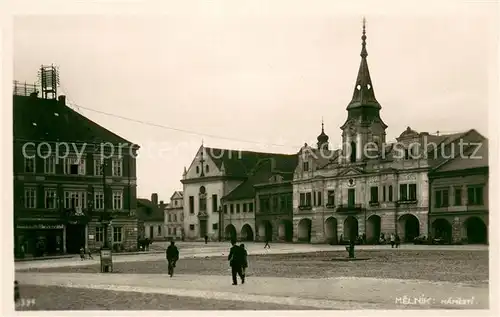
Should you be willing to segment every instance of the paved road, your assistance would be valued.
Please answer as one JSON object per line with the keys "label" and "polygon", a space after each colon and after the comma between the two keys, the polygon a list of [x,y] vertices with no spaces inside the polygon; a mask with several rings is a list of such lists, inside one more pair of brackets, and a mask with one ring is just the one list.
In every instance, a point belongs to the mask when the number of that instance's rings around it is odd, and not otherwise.
{"label": "paved road", "polygon": [[[281,243],[271,244],[271,249],[263,249],[264,243],[246,242],[245,245],[249,254],[274,254],[297,253],[307,253],[321,251],[345,251],[345,246],[340,246],[301,244],[291,244]],[[202,243],[192,242],[176,242],[179,248],[181,258],[198,258],[227,255],[230,245],[226,243],[213,242],[206,245]],[[81,261],[78,256],[68,259],[57,259],[21,262],[16,262],[15,265],[16,270],[22,270],[32,268],[42,268],[72,266],[82,266],[92,264],[99,263],[99,256],[95,255],[93,260],[87,260]],[[455,250],[459,251],[482,250],[488,250],[488,246],[478,245],[448,246],[439,246],[417,245],[409,244],[407,245],[402,245],[400,249],[409,250]],[[165,255],[162,253],[150,253],[148,254],[120,255],[113,256],[113,262],[156,261],[154,260],[164,259]],[[379,246],[366,245],[355,247],[359,250],[371,250],[390,249],[390,246]],[[156,245],[154,249],[160,250],[168,243],[159,242],[155,242]]]}
{"label": "paved road", "polygon": [[[334,278],[320,279],[265,277],[248,277],[244,285],[232,286],[229,274],[225,277],[215,276],[185,275],[181,274],[170,278],[166,275],[130,274],[49,273],[33,273],[16,272],[16,278],[21,285],[39,285],[94,289],[169,295],[205,299],[242,301],[260,303],[270,303],[303,307],[304,306],[322,309],[412,309],[431,308],[454,309],[458,308],[473,309],[488,309],[488,288],[454,283],[370,278]],[[404,295],[413,302],[415,298],[425,298],[430,299],[425,303],[403,304]],[[449,298],[452,302],[446,302]]]}

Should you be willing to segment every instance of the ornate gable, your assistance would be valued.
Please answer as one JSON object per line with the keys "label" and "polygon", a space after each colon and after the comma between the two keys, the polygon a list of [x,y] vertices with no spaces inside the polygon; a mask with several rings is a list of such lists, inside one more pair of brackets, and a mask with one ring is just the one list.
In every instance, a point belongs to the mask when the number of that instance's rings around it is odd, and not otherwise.
{"label": "ornate gable", "polygon": [[361,170],[357,168],[351,167],[349,167],[343,170],[338,173],[338,176],[358,176],[363,174],[365,173]]}

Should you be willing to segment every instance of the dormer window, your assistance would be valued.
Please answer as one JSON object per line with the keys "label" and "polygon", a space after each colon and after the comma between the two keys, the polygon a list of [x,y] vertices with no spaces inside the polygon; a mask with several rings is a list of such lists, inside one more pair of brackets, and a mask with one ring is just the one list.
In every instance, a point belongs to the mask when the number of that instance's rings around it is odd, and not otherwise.
{"label": "dormer window", "polygon": [[309,162],[303,162],[303,171],[309,171]]}

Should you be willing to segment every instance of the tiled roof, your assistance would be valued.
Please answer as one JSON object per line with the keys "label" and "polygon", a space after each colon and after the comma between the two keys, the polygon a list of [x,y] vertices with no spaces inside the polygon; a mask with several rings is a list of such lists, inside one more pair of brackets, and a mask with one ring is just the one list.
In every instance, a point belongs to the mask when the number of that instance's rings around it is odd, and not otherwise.
{"label": "tiled roof", "polygon": [[13,95],[13,120],[14,136],[15,140],[36,141],[58,141],[90,143],[110,142],[115,144],[124,143],[133,143],[106,129],[75,111],[60,101],[53,99],[43,99],[35,97]]}
{"label": "tiled roof", "polygon": [[291,156],[291,155],[286,158],[282,157],[278,159],[274,158],[263,159],[259,161],[253,169],[247,180],[246,180],[227,195],[223,197],[223,200],[228,201],[232,201],[246,199],[250,199],[255,197],[255,185],[269,182],[269,179],[274,175],[278,175],[282,176],[284,181],[289,181],[293,179],[293,172],[297,163],[297,156]]}
{"label": "tiled roof", "polygon": [[227,176],[235,176],[246,177],[261,159],[273,158],[275,163],[275,170],[285,172],[294,170],[298,162],[296,154],[282,154],[268,153],[222,149],[214,148],[205,148],[206,153],[207,153],[217,166],[220,169],[223,164]]}
{"label": "tiled roof", "polygon": [[136,214],[137,218],[143,221],[163,221],[164,219],[164,212],[159,207],[154,204],[149,200],[148,199],[138,198],[137,201],[137,209]]}
{"label": "tiled roof", "polygon": [[456,171],[477,168],[488,167],[488,141],[486,138],[479,147],[479,149],[477,145],[471,145],[464,151],[464,155],[458,155],[454,158],[449,160],[445,163],[434,170],[434,172],[443,172]]}

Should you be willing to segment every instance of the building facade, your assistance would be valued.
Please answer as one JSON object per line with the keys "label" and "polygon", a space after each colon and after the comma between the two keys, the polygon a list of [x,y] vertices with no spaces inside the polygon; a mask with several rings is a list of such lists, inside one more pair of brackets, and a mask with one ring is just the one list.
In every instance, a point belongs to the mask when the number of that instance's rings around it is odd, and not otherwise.
{"label": "building facade", "polygon": [[41,99],[36,92],[29,96],[17,95],[13,96],[14,141],[13,145],[14,179],[14,228],[15,254],[45,255],[50,254],[78,253],[80,248],[97,249],[102,246],[105,238],[102,222],[111,220],[107,233],[108,240],[115,250],[133,250],[137,248],[136,194],[136,152],[139,147],[100,126],[68,107],[64,96],[54,99]]}
{"label": "building facade", "polygon": [[[276,169],[280,169],[288,164],[289,155],[211,148],[201,146],[189,168],[184,171],[182,182],[183,186],[184,210],[184,228],[185,238],[189,240],[203,240],[206,235],[211,240],[223,240],[225,236],[225,230],[228,225],[228,236],[238,236],[248,239],[255,235],[255,217],[252,221],[254,206],[254,196],[247,195],[247,187],[253,191],[253,186],[249,186],[253,181],[252,174],[259,163],[264,159],[275,158]],[[226,196],[242,184],[245,188],[237,190],[245,193],[244,197]],[[225,196],[226,213],[224,213],[222,206],[223,202]],[[230,209],[233,204],[233,215]],[[243,212],[243,208],[247,208],[247,212]],[[236,209],[240,210],[239,216]],[[248,184],[244,183],[250,180]]]}
{"label": "building facade", "polygon": [[175,191],[165,209],[165,225],[167,232],[167,238],[169,239],[178,240],[183,238],[184,232],[184,214],[183,207],[184,203],[183,192],[181,191]]}
{"label": "building facade", "polygon": [[431,191],[431,198],[429,210],[430,237],[443,239],[448,243],[488,243],[489,211],[488,203],[489,199],[488,174],[488,140],[485,139],[481,142],[470,146],[465,153],[467,155],[461,155],[448,160],[435,168],[429,173],[429,180]]}
{"label": "building facade", "polygon": [[164,210],[166,206],[163,201],[158,202],[158,194],[154,192],[151,196],[151,200],[140,198],[137,199],[137,212],[136,214],[138,221],[141,233],[140,238],[147,238],[154,241],[158,241],[165,240],[167,235],[165,228],[164,214]]}
{"label": "building facade", "polygon": [[461,142],[470,142],[482,138],[475,130],[447,135],[434,135],[424,132],[419,133],[409,127],[393,142],[386,142],[386,125],[380,115],[381,106],[375,97],[374,89],[368,68],[365,29],[363,25],[361,60],[352,98],[347,107],[347,119],[341,127],[342,148],[329,150],[328,138],[323,127],[316,148],[305,144],[299,152],[299,162],[295,171],[293,183],[293,241],[308,241],[316,243],[345,241],[363,237],[366,242],[376,242],[381,235],[398,234],[403,241],[412,241],[415,237],[428,232],[429,193],[428,173],[431,168],[445,161],[451,151]]}

